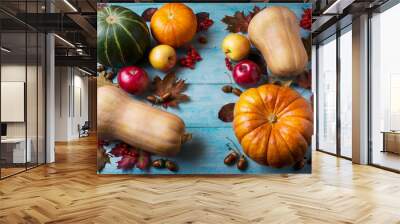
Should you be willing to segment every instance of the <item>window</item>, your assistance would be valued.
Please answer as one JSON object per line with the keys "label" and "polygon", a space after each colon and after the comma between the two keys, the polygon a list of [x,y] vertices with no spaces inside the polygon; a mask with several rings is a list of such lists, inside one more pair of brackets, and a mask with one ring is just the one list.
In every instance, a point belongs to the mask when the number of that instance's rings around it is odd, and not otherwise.
{"label": "window", "polygon": [[318,46],[318,56],[317,60],[318,66],[318,94],[317,98],[318,108],[318,136],[318,142],[317,149],[336,154],[337,143],[336,116],[336,78],[336,36],[334,36]]}
{"label": "window", "polygon": [[371,89],[370,106],[370,118],[371,122],[370,129],[370,137],[372,142],[370,154],[370,159],[373,164],[397,170],[400,170],[400,103],[399,99],[400,91],[400,66],[398,53],[400,52],[400,34],[395,27],[398,27],[398,21],[400,21],[400,5],[397,5],[379,14],[374,14],[371,20],[371,72],[370,85]]}
{"label": "window", "polygon": [[352,158],[352,33],[351,26],[350,26],[341,31],[340,42],[340,155],[345,157]]}
{"label": "window", "polygon": [[[46,41],[45,34],[32,27],[28,26],[23,22],[4,12],[0,12],[2,19],[0,26],[0,90],[1,95],[0,100],[0,122],[2,128],[0,150],[0,179],[18,173],[45,163],[45,70],[44,68],[46,56],[45,47]],[[18,15],[23,17],[27,13],[41,13],[41,7],[46,2],[37,0],[33,2],[21,1],[0,1],[0,8],[14,9],[18,9]]]}

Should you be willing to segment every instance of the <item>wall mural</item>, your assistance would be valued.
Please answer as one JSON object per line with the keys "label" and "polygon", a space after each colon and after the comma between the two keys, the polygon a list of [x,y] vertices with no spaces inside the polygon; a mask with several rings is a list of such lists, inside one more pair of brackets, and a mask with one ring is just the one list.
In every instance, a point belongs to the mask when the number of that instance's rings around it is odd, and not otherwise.
{"label": "wall mural", "polygon": [[98,83],[98,140],[97,161],[99,174],[258,174],[281,173],[311,173],[311,139],[313,132],[313,122],[310,61],[311,43],[311,4],[290,3],[104,3],[99,3],[97,23]]}

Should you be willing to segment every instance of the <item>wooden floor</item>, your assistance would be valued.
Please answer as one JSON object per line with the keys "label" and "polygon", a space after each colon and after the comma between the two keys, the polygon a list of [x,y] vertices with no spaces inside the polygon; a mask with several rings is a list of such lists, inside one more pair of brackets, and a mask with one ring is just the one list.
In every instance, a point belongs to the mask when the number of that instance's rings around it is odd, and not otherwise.
{"label": "wooden floor", "polygon": [[55,164],[40,167],[0,181],[0,223],[158,223],[311,223],[400,223],[400,175],[372,167],[353,165],[348,161],[321,153],[313,153],[313,175],[222,176],[150,177],[120,176],[96,176],[96,145],[94,137],[86,139],[68,144],[58,144]]}

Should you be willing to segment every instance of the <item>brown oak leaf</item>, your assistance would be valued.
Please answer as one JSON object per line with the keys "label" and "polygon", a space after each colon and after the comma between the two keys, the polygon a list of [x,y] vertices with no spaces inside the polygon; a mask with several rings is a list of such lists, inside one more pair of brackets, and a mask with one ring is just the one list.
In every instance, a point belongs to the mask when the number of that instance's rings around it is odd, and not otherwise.
{"label": "brown oak leaf", "polygon": [[142,15],[141,15],[143,19],[147,22],[150,22],[153,15],[157,10],[157,8],[148,8],[144,11],[143,11]]}
{"label": "brown oak leaf", "polygon": [[242,11],[236,11],[233,16],[230,16],[226,15],[221,21],[226,24],[227,24],[227,28],[226,29],[230,32],[236,33],[238,32],[247,33],[248,26],[252,18],[259,12],[263,9],[257,6],[254,6],[253,10],[248,13],[247,15]]}
{"label": "brown oak leaf", "polygon": [[[186,90],[187,86],[185,83],[185,80],[179,79],[176,78],[176,74],[174,72],[170,72],[162,79],[158,76],[155,77],[153,81],[154,89],[154,95],[162,99],[160,102],[164,108],[173,107],[178,107],[180,102],[186,102],[190,100],[189,96],[182,93]],[[168,95],[168,97],[165,96]]]}
{"label": "brown oak leaf", "polygon": [[121,160],[117,162],[117,168],[120,169],[126,170],[134,168],[134,167],[138,160],[138,157],[136,156],[128,155],[124,155],[121,159]]}
{"label": "brown oak leaf", "polygon": [[139,155],[138,160],[136,164],[136,167],[142,170],[144,170],[148,169],[150,162],[151,162],[150,153],[147,152],[142,150]]}
{"label": "brown oak leaf", "polygon": [[218,114],[218,118],[223,121],[226,122],[232,122],[234,117],[233,113],[234,109],[235,103],[229,103],[225,105],[220,109],[220,110]]}
{"label": "brown oak leaf", "polygon": [[97,169],[98,171],[102,171],[107,163],[110,163],[110,158],[109,154],[107,154],[103,147],[98,147],[97,150]]}
{"label": "brown oak leaf", "polygon": [[307,89],[311,89],[311,84],[312,80],[311,71],[304,71],[303,73],[298,76],[296,81],[297,85],[303,88]]}
{"label": "brown oak leaf", "polygon": [[200,12],[196,14],[197,22],[197,30],[196,32],[206,31],[213,25],[214,21],[210,19],[209,14],[210,13],[204,12]]}

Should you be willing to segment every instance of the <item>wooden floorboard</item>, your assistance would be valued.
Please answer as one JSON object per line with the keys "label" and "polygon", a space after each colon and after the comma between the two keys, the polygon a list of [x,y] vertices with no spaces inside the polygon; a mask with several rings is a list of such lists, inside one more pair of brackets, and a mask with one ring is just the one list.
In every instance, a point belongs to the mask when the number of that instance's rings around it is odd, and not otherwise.
{"label": "wooden floorboard", "polygon": [[66,144],[56,144],[56,163],[39,167],[0,181],[0,223],[166,223],[337,223],[400,223],[400,175],[368,166],[355,165],[348,161],[318,152],[313,153],[313,173],[309,175],[224,176],[144,177],[117,175],[97,176],[96,171],[96,144],[94,136]]}

